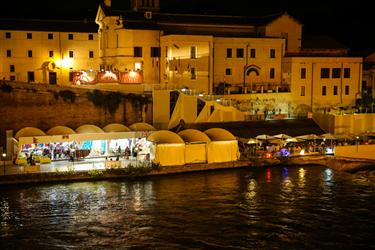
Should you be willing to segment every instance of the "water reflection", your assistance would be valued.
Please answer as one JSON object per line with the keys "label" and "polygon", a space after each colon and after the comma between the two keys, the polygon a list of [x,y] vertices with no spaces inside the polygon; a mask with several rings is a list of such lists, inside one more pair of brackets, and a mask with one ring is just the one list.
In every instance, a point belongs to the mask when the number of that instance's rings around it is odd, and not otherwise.
{"label": "water reflection", "polygon": [[5,188],[0,190],[0,248],[38,249],[75,248],[92,249],[124,249],[128,248],[151,249],[157,248],[168,249],[215,249],[219,248],[268,249],[298,249],[367,248],[366,242],[373,242],[373,233],[375,226],[374,184],[370,181],[364,181],[369,175],[362,174],[357,176],[335,172],[318,166],[247,169],[199,173],[160,177],[144,180],[62,184]]}

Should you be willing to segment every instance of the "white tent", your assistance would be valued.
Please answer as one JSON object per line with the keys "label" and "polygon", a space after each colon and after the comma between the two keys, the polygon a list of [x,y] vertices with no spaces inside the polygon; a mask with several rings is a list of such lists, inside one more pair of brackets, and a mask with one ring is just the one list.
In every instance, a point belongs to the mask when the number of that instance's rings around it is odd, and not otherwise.
{"label": "white tent", "polygon": [[157,163],[158,163],[162,166],[170,166],[185,165],[185,144],[182,138],[177,134],[173,132],[165,130],[161,130],[155,132],[147,137],[147,140],[154,143],[155,158],[152,160]]}
{"label": "white tent", "polygon": [[194,129],[187,129],[182,131],[181,130],[178,134],[185,142],[185,163],[203,163],[207,162],[207,143],[211,142],[210,138],[204,133],[198,130]]}
{"label": "white tent", "polygon": [[212,128],[203,132],[212,140],[207,145],[207,163],[224,162],[237,161],[240,156],[237,139],[228,131],[224,129],[220,128]]}

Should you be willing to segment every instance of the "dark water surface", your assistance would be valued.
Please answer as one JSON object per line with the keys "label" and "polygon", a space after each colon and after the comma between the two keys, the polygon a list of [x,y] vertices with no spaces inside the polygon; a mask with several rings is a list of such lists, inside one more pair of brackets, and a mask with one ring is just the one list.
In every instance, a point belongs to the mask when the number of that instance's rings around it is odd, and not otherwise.
{"label": "dark water surface", "polygon": [[298,167],[246,169],[196,173],[136,180],[109,181],[0,187],[0,249],[125,249],[129,248],[146,249],[338,249],[364,249],[375,248],[375,191],[374,174],[370,172],[355,174],[336,172],[320,166],[312,166]]}

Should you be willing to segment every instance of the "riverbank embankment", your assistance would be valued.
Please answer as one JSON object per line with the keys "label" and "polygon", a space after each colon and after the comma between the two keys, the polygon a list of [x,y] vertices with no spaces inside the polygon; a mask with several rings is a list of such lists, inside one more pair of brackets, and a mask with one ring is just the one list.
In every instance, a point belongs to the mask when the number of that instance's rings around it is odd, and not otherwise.
{"label": "riverbank embankment", "polygon": [[302,165],[319,165],[327,167],[337,171],[343,171],[351,173],[364,170],[371,170],[375,169],[375,160],[368,160],[348,158],[328,156],[299,156],[297,157],[290,157],[282,159],[273,159],[257,158],[232,162],[218,163],[213,163],[189,164],[181,166],[163,166],[152,167],[109,169],[104,170],[94,169],[87,171],[44,172],[24,173],[0,176],[0,185],[25,184],[32,183],[64,182],[69,181],[90,181],[114,179],[129,178],[134,178],[150,176],[177,174],[192,172],[216,170],[224,169],[266,167]]}

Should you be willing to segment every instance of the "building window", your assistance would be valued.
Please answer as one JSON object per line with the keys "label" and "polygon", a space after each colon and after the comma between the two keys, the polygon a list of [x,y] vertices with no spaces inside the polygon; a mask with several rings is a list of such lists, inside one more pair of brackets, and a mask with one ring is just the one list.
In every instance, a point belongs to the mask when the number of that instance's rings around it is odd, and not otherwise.
{"label": "building window", "polygon": [[160,57],[160,47],[151,47],[151,57]]}
{"label": "building window", "polygon": [[73,40],[74,38],[73,34],[68,34],[68,40]]}
{"label": "building window", "polygon": [[88,34],[88,40],[94,40],[94,35],[92,34]]}
{"label": "building window", "polygon": [[72,58],[74,57],[74,52],[73,51],[69,51],[69,57]]}
{"label": "building window", "polygon": [[344,68],[344,78],[350,78],[350,68]]}
{"label": "building window", "polygon": [[53,40],[53,33],[48,33],[48,40]]}
{"label": "building window", "polygon": [[6,52],[7,57],[11,57],[12,55],[11,50],[8,49]]}
{"label": "building window", "polygon": [[32,50],[28,50],[28,57],[30,57],[30,59],[33,55]]}
{"label": "building window", "polygon": [[53,57],[54,56],[54,52],[53,51],[49,51],[49,57]]}
{"label": "building window", "polygon": [[197,58],[197,50],[196,46],[191,46],[190,51],[190,58],[193,59]]}
{"label": "building window", "polygon": [[11,76],[10,77],[10,81],[15,81],[15,76],[13,75]]}
{"label": "building window", "polygon": [[11,32],[6,32],[5,35],[6,40],[7,39],[11,39]]}
{"label": "building window", "polygon": [[332,71],[332,78],[340,78],[341,76],[341,69],[339,68],[333,68]]}
{"label": "building window", "polygon": [[28,72],[28,82],[34,82],[35,81],[35,77],[34,72]]}
{"label": "building window", "polygon": [[94,51],[89,51],[89,58],[94,58]]}
{"label": "building window", "polygon": [[74,77],[74,72],[69,72],[69,81],[72,82]]}
{"label": "building window", "polygon": [[305,96],[305,86],[301,86],[301,90],[300,94],[301,96]]}
{"label": "building window", "polygon": [[349,95],[349,85],[346,85],[345,88],[345,95]]}
{"label": "building window", "polygon": [[134,57],[142,57],[142,47],[134,47]]}
{"label": "building window", "polygon": [[251,50],[250,48],[250,58],[256,58],[256,49],[252,48]]}
{"label": "building window", "polygon": [[275,58],[276,56],[276,54],[275,49],[270,49],[270,58]]}
{"label": "building window", "polygon": [[230,68],[226,68],[225,71],[225,75],[232,75],[232,69]]}
{"label": "building window", "polygon": [[191,78],[192,80],[196,79],[196,70],[193,66],[191,69]]}
{"label": "building window", "polygon": [[328,68],[321,68],[321,76],[322,80],[324,78],[330,78],[330,69]]}
{"label": "building window", "polygon": [[275,70],[276,69],[272,68],[270,70],[270,79],[274,79],[275,77]]}
{"label": "building window", "polygon": [[244,56],[244,49],[242,48],[237,48],[236,51],[236,57],[239,58],[243,58]]}
{"label": "building window", "polygon": [[226,58],[232,58],[232,48],[227,48],[226,51]]}
{"label": "building window", "polygon": [[300,74],[300,78],[302,79],[306,79],[306,68],[301,68]]}
{"label": "building window", "polygon": [[32,33],[27,33],[27,39],[32,39]]}
{"label": "building window", "polygon": [[333,95],[337,95],[338,93],[338,86],[334,85],[336,86],[333,86]]}
{"label": "building window", "polygon": [[10,72],[15,72],[15,65],[10,65]]}
{"label": "building window", "polygon": [[326,86],[322,86],[322,96],[326,96]]}

